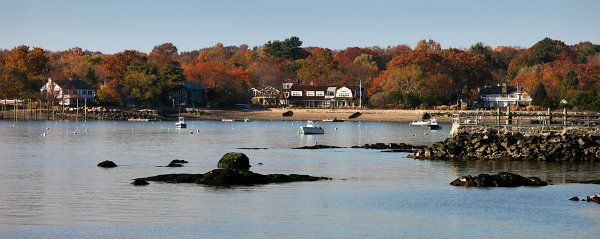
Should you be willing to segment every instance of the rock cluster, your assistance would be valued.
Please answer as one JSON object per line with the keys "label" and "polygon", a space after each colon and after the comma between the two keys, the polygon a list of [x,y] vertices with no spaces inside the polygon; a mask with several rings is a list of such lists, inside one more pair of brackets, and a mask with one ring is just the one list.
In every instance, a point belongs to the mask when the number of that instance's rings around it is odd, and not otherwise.
{"label": "rock cluster", "polygon": [[512,134],[499,134],[496,132],[487,132],[485,133],[461,133],[449,138],[444,141],[436,143],[418,151],[412,156],[416,159],[461,160],[523,160],[558,161],[575,161],[596,160],[600,160],[600,137],[587,135],[552,134],[535,136],[524,136],[518,133]]}
{"label": "rock cluster", "polygon": [[362,146],[353,146],[352,148],[376,149],[383,150],[387,150],[383,152],[416,152],[417,150],[425,148],[425,146],[418,146],[402,143],[397,144],[395,143],[386,144],[382,143],[376,143],[374,144],[366,144]]}
{"label": "rock cluster", "polygon": [[477,176],[471,176],[471,175],[459,177],[459,178],[451,182],[450,185],[456,186],[475,187],[507,187],[530,186],[545,186],[549,184],[536,177],[524,177],[516,174],[505,172],[501,172],[495,175],[485,174],[481,174]]}
{"label": "rock cluster", "polygon": [[247,169],[250,167],[248,158],[245,154],[239,153],[226,153],[221,159],[218,164],[218,168],[204,174],[171,174],[159,175],[150,177],[134,179],[132,184],[137,186],[146,185],[147,181],[153,181],[173,183],[194,183],[206,185],[219,186],[246,185],[250,185],[274,183],[302,181],[306,181],[329,180],[331,178],[323,177],[316,177],[307,175],[289,174],[291,175],[275,174],[264,175],[252,172]]}
{"label": "rock cluster", "polygon": [[597,195],[592,195],[587,197],[587,201],[589,202],[593,202],[600,203],[600,194],[595,194]]}

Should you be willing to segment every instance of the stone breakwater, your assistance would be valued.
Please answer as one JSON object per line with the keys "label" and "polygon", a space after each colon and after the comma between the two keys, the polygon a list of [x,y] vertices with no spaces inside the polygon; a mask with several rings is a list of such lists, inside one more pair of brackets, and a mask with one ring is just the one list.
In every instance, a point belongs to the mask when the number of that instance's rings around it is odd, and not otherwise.
{"label": "stone breakwater", "polygon": [[510,160],[525,161],[529,160],[546,161],[598,161],[600,158],[600,136],[581,133],[564,133],[550,132],[534,135],[532,134],[526,135],[519,132],[499,132],[495,130],[486,129],[481,131],[462,131],[441,142],[436,143],[418,151],[410,157],[417,159],[448,160],[458,161],[463,160]]}

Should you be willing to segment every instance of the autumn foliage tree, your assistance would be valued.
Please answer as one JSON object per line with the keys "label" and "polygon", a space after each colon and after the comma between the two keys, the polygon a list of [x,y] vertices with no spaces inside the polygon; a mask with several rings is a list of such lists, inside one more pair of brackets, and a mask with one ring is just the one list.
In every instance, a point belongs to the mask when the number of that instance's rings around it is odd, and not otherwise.
{"label": "autumn foliage tree", "polygon": [[231,68],[220,62],[199,62],[199,63],[186,67],[184,73],[188,80],[199,83],[200,84],[207,88],[207,98],[210,103],[222,105],[232,105],[238,103],[248,103],[250,98],[250,93],[248,89],[248,85],[250,81],[250,75],[247,71],[239,69]]}
{"label": "autumn foliage tree", "polygon": [[317,85],[326,85],[330,84],[333,78],[335,70],[337,69],[337,63],[333,59],[332,53],[329,49],[323,48],[316,48],[311,52],[310,56],[303,61],[302,68],[298,72],[298,77],[306,81],[307,83]]}

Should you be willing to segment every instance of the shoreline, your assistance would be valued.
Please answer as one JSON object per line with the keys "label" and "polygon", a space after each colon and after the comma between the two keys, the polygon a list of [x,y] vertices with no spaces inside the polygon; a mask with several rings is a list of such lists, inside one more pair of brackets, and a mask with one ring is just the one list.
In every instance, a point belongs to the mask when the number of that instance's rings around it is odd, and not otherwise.
{"label": "shoreline", "polygon": [[[37,112],[26,110],[18,110],[16,121],[52,121],[103,120],[127,121],[129,119],[146,119],[166,121],[176,121],[179,115],[183,116],[187,120],[210,120],[214,121],[229,120],[240,121],[246,119],[254,121],[304,121],[309,120],[318,121],[335,119],[347,121],[382,122],[409,122],[421,120],[426,113],[435,118],[441,123],[451,123],[454,114],[469,117],[481,114],[489,115],[497,113],[493,110],[487,111],[465,110],[394,110],[372,109],[300,109],[278,108],[252,108],[248,109],[228,108],[223,109],[203,108],[181,108],[181,114],[179,114],[179,108],[170,108],[147,109],[122,108],[104,109],[100,111],[88,111],[87,116],[80,110],[77,117],[77,111],[54,111],[41,110]],[[523,120],[535,119],[548,113],[544,111],[515,111],[515,115],[520,114]],[[15,121],[15,111],[2,111],[0,121]],[[590,117],[599,117],[598,113],[589,112],[589,113],[574,112],[570,114],[581,115],[586,115]],[[283,116],[284,112],[294,112],[289,116]],[[359,116],[355,117],[350,116],[360,111]]]}

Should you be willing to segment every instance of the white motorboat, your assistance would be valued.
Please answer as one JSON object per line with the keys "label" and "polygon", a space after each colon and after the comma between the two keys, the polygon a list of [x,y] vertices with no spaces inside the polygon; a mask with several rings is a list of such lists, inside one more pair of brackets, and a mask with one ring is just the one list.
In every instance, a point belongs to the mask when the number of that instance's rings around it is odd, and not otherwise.
{"label": "white motorboat", "polygon": [[436,119],[434,118],[433,118],[428,121],[414,121],[410,123],[409,124],[409,125],[414,126],[425,126],[433,130],[441,128],[441,126],[439,126]]}
{"label": "white motorboat", "polygon": [[303,134],[324,134],[324,129],[317,124],[316,122],[312,121],[307,121],[307,125],[305,126],[300,127],[302,135]]}
{"label": "white motorboat", "polygon": [[184,117],[180,117],[182,116],[178,117],[178,122],[176,122],[176,128],[186,128],[187,126],[184,120]]}

